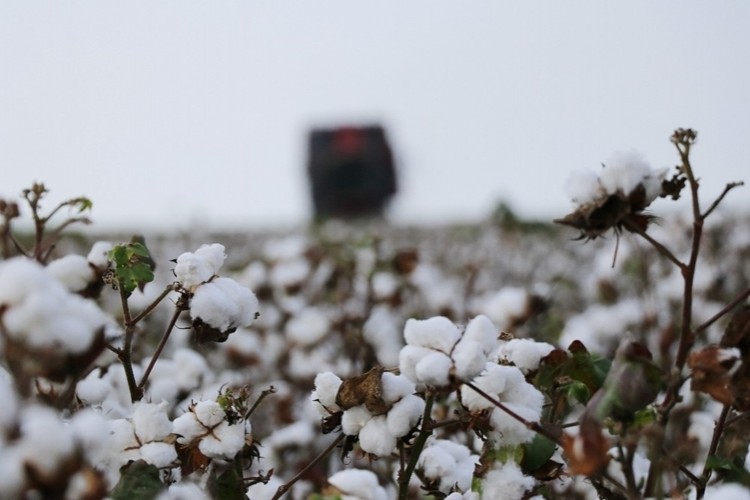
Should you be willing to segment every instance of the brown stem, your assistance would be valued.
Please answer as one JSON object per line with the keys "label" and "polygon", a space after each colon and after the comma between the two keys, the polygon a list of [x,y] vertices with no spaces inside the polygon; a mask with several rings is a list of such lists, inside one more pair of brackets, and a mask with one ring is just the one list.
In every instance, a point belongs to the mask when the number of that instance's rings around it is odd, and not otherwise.
{"label": "brown stem", "polygon": [[667,248],[648,234],[643,228],[638,225],[633,223],[629,218],[625,218],[623,221],[625,227],[630,231],[642,237],[650,244],[661,254],[683,271],[686,269],[686,264],[682,262]]}
{"label": "brown stem", "polygon": [[181,298],[177,303],[172,317],[151,359],[147,368],[144,373],[138,386],[141,395],[142,396],[145,385],[152,370],[161,354],[174,327],[181,313],[187,309],[186,301]]}
{"label": "brown stem", "polygon": [[706,487],[711,475],[711,470],[708,464],[709,460],[715,455],[722,435],[724,430],[726,421],[731,409],[731,405],[725,405],[716,423],[703,471],[700,478],[700,482],[696,490],[696,498],[699,500],[704,496]]}
{"label": "brown stem", "polygon": [[434,400],[434,395],[431,391],[427,391],[425,401],[425,407],[423,412],[421,428],[413,446],[411,447],[409,460],[404,470],[399,475],[399,489],[398,500],[406,500],[409,498],[409,485],[411,477],[415,470],[420,456],[428,438],[432,434],[431,417]]}
{"label": "brown stem", "polygon": [[334,441],[314,459],[302,469],[290,480],[286,483],[280,486],[271,500],[276,500],[280,498],[289,491],[294,484],[306,473],[314,466],[329,454],[344,438],[346,434],[340,433]]}
{"label": "brown stem", "polygon": [[276,392],[276,390],[272,385],[267,389],[263,390],[253,405],[253,406],[248,409],[243,417],[245,420],[249,418],[255,410],[266,397]]}
{"label": "brown stem", "polygon": [[734,182],[728,183],[725,187],[723,191],[720,195],[712,204],[702,216],[703,219],[706,219],[720,203],[725,196],[726,196],[729,191],[736,187],[743,186],[744,182],[740,181],[738,182]]}
{"label": "brown stem", "polygon": [[165,298],[175,289],[175,284],[169,284],[165,289],[157,298],[142,311],[132,319],[132,324],[135,325],[143,319],[155,309],[161,302]]}
{"label": "brown stem", "polygon": [[547,438],[556,444],[561,445],[560,438],[553,433],[536,422],[531,422],[516,413],[501,402],[473,384],[472,382],[462,382],[467,386],[479,394],[497,407],[522,424],[528,429],[533,431]]}
{"label": "brown stem", "polygon": [[750,287],[742,292],[734,299],[717,313],[709,319],[695,329],[695,334],[699,333],[703,331],[712,325],[712,324],[725,315],[750,296]]}

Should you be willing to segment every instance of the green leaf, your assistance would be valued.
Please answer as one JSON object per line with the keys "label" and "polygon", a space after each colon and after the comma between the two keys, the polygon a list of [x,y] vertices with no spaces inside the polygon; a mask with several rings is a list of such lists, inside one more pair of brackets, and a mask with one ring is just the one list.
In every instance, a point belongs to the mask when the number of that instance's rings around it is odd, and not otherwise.
{"label": "green leaf", "polygon": [[225,500],[246,500],[245,485],[234,466],[231,466],[217,477],[217,469],[213,470],[208,481],[208,488],[213,498]]}
{"label": "green leaf", "polygon": [[78,204],[78,213],[81,213],[88,210],[92,210],[93,204],[91,200],[85,197],[81,197],[74,200],[74,201],[77,206]]}
{"label": "green leaf", "polygon": [[138,460],[122,467],[120,470],[121,474],[120,480],[112,491],[111,496],[112,500],[151,500],[157,497],[161,491],[165,489],[165,485],[161,482],[159,470],[156,466],[149,464],[142,460]]}
{"label": "green leaf", "polygon": [[147,283],[153,281],[154,277],[153,269],[155,267],[149,251],[145,245],[139,242],[123,244],[118,245],[111,249],[108,255],[109,259],[113,262],[115,269],[115,277],[119,288],[129,295],[134,291],[136,287],[142,288]]}
{"label": "green leaf", "polygon": [[533,472],[540,468],[547,463],[554,453],[556,446],[554,442],[539,434],[537,434],[532,441],[524,445],[524,456],[520,464],[523,470],[528,473]]}

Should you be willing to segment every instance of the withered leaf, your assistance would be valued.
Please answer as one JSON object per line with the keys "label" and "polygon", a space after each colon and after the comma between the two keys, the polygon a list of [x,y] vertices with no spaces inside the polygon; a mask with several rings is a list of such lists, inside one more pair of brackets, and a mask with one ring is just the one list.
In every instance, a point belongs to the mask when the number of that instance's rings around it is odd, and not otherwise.
{"label": "withered leaf", "polygon": [[715,345],[710,345],[700,350],[692,353],[688,359],[688,365],[692,372],[691,390],[707,394],[717,401],[723,404],[732,404],[733,397],[729,386],[733,369],[739,361],[736,350],[732,348],[725,348]]}
{"label": "withered leaf", "polygon": [[368,411],[374,415],[382,414],[387,412],[388,407],[382,397],[382,375],[384,371],[383,367],[378,366],[373,368],[366,373],[343,381],[338,391],[336,398],[336,402],[339,407],[344,410],[364,404]]}
{"label": "withered leaf", "polygon": [[579,434],[575,436],[564,434],[562,438],[563,449],[568,461],[569,472],[574,475],[597,476],[604,470],[610,459],[608,452],[610,444],[603,434],[599,423],[591,419],[582,419]]}

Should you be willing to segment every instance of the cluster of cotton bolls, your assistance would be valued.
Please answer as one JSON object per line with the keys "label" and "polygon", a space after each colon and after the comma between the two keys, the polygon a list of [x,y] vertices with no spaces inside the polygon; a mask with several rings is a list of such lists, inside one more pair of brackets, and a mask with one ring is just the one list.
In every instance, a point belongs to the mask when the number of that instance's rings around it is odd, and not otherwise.
{"label": "cluster of cotton bolls", "polygon": [[249,326],[259,313],[259,303],[254,293],[231,278],[217,276],[226,258],[225,247],[217,243],[207,245],[203,245],[194,252],[185,252],[177,258],[174,272],[178,282],[192,294],[189,307],[192,321],[199,321],[221,332],[231,333],[241,326]]}
{"label": "cluster of cotton bolls", "polygon": [[363,394],[363,398],[369,400],[355,406],[344,408],[340,406],[339,390],[343,381],[332,373],[326,372],[318,375],[315,380],[315,389],[311,396],[323,419],[342,411],[341,426],[345,435],[358,436],[360,447],[364,452],[379,456],[388,456],[396,450],[398,439],[407,435],[418,424],[425,406],[424,400],[415,394],[417,388],[407,377],[383,371],[379,383],[380,394],[372,395],[377,401],[370,403],[369,394]]}
{"label": "cluster of cotton bolls", "polygon": [[472,453],[469,448],[461,444],[445,439],[433,439],[425,446],[418,459],[417,466],[427,480],[436,484],[439,491],[446,494],[456,491],[464,493],[471,490],[471,485],[476,466],[479,460],[479,456]]}
{"label": "cluster of cotton bolls", "polygon": [[0,263],[0,307],[3,311],[2,316],[2,323],[9,340],[20,343],[31,349],[58,353],[62,355],[82,355],[92,348],[97,338],[103,339],[105,328],[114,329],[114,322],[95,303],[71,292],[54,275],[64,274],[60,266],[49,272],[37,262],[25,257],[17,257]]}
{"label": "cluster of cotton bolls", "polygon": [[451,381],[451,377],[455,376],[462,380],[470,380],[482,371],[491,354],[497,346],[498,332],[487,316],[478,316],[470,321],[463,332],[448,318],[438,316],[422,320],[410,319],[405,323],[404,334],[406,344],[401,350],[399,358],[399,368],[402,374],[420,387],[429,386],[440,387],[448,385]]}
{"label": "cluster of cotton bolls", "polygon": [[572,173],[565,185],[565,190],[575,205],[580,206],[596,203],[610,195],[619,195],[626,198],[640,186],[645,190],[644,195],[643,206],[649,205],[662,191],[662,183],[668,169],[653,169],[640,153],[632,151],[614,153],[605,163],[604,167],[598,174],[591,171],[580,171]]}

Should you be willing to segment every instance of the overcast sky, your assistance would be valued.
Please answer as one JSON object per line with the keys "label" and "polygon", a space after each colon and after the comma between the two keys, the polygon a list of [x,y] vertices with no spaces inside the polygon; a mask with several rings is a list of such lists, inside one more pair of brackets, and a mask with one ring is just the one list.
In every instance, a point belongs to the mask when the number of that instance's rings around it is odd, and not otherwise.
{"label": "overcast sky", "polygon": [[[397,221],[471,220],[487,216],[500,198],[509,201],[522,215],[551,217],[561,215],[570,208],[562,187],[571,169],[596,168],[614,151],[636,148],[655,166],[673,166],[677,159],[668,137],[676,126],[693,127],[700,132],[694,160],[707,200],[719,193],[726,182],[750,178],[748,147],[750,136],[750,1],[637,1],[619,2],[378,0],[374,1],[50,1],[2,0],[0,6],[0,196],[12,196],[35,180],[47,183],[55,199],[85,194],[94,200],[93,218],[100,224],[163,225],[173,227],[289,224],[308,220],[311,205],[305,176],[306,134],[312,125],[381,122],[387,127],[399,161],[401,190],[390,214]],[[733,207],[750,209],[747,186],[732,193]]]}

